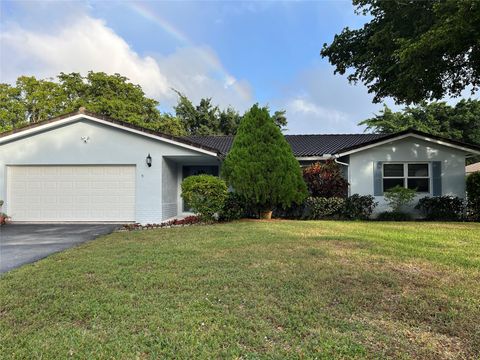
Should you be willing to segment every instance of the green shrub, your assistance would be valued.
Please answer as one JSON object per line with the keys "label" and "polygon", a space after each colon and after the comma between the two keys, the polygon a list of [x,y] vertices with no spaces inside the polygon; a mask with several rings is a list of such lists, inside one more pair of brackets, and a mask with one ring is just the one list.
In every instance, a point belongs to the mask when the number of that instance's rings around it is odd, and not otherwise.
{"label": "green shrub", "polygon": [[373,196],[369,195],[362,196],[355,194],[347,198],[343,198],[335,197],[331,198],[319,197],[309,197],[301,204],[295,204],[285,209],[277,207],[274,211],[274,217],[278,218],[295,219],[323,219],[330,218],[350,220],[364,220],[369,219],[374,209],[378,203]]}
{"label": "green shrub", "polygon": [[337,197],[326,198],[324,197],[309,197],[306,201],[307,212],[306,217],[315,220],[329,218],[339,218],[341,214],[344,205],[345,199]]}
{"label": "green shrub", "polygon": [[454,221],[460,220],[464,217],[465,205],[463,199],[456,197],[451,196],[431,197],[427,196],[419,200],[418,204],[414,208],[420,210],[427,220],[431,220]]}
{"label": "green shrub", "polygon": [[290,146],[270,115],[268,108],[261,108],[255,104],[250,110],[246,112],[241,122],[231,148],[222,166],[222,175],[233,189],[249,203],[254,205],[256,209],[266,213],[277,207],[287,208],[293,203],[301,203],[307,195],[306,185],[303,179],[300,166],[293,154]]}
{"label": "green shrub", "polygon": [[307,208],[306,207],[306,199],[305,201],[299,204],[294,203],[290,206],[286,208],[280,207],[282,206],[274,208],[272,217],[276,218],[289,219],[305,219],[306,217],[305,213],[306,213]]}
{"label": "green shrub", "polygon": [[397,186],[387,191],[385,191],[384,196],[386,201],[389,205],[393,212],[401,213],[406,207],[412,203],[415,196],[416,191],[413,189],[408,189],[401,186]]}
{"label": "green shrub", "polygon": [[411,214],[399,211],[387,211],[379,214],[378,215],[376,219],[380,221],[410,221],[412,220],[412,216]]}
{"label": "green shrub", "polygon": [[472,219],[476,221],[480,221],[480,172],[476,172],[469,175],[466,180],[466,187],[468,202],[468,209],[469,215]]}
{"label": "green shrub", "polygon": [[206,221],[210,221],[214,219],[215,214],[221,211],[227,197],[227,187],[224,181],[217,177],[210,175],[197,175],[188,177],[181,183],[182,192],[182,196],[184,200],[201,219]]}
{"label": "green shrub", "polygon": [[375,199],[372,195],[366,195],[362,196],[358,194],[353,194],[353,195],[345,199],[344,205],[342,211],[342,218],[352,220],[364,220],[369,219],[374,209],[378,204]]}
{"label": "green shrub", "polygon": [[219,214],[219,221],[230,221],[237,220],[243,218],[247,216],[246,211],[247,213],[247,205],[244,199],[240,195],[235,192],[229,192],[223,207]]}

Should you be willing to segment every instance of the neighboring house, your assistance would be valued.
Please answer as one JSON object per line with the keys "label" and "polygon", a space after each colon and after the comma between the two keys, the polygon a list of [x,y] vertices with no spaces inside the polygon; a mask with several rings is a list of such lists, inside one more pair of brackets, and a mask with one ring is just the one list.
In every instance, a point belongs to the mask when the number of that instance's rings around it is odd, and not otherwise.
{"label": "neighboring house", "polygon": [[[194,136],[180,138],[161,134],[84,111],[80,111],[13,131],[0,134],[0,199],[5,199],[4,210],[16,221],[40,222],[79,221],[157,222],[187,213],[180,195],[180,184],[184,177],[200,173],[219,174],[219,168],[233,141],[232,136]],[[414,131],[406,131],[390,135],[367,134],[329,135],[285,135],[301,165],[333,158],[340,163],[350,184],[350,194],[374,194],[380,203],[379,212],[384,208],[383,192],[388,188],[399,185],[418,189],[418,196],[454,195],[465,197],[465,157],[480,154],[480,147],[437,137]]]}
{"label": "neighboring house", "polygon": [[468,175],[475,172],[480,172],[480,162],[476,162],[478,163],[469,164],[471,165],[466,166],[466,175]]}

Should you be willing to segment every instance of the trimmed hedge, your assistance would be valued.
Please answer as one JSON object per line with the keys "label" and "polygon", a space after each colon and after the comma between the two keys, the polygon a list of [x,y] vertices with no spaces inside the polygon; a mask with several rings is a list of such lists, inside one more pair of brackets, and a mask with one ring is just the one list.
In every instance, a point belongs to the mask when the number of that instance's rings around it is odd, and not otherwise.
{"label": "trimmed hedge", "polygon": [[181,184],[183,198],[200,218],[205,221],[211,221],[215,219],[215,214],[221,211],[227,197],[227,187],[225,181],[215,176],[202,174],[202,175],[189,176]]}
{"label": "trimmed hedge", "polygon": [[345,199],[344,205],[342,211],[342,217],[346,219],[353,220],[365,220],[369,219],[372,214],[374,209],[378,204],[375,200],[374,196],[370,195],[365,195],[353,194],[353,195]]}
{"label": "trimmed hedge", "polygon": [[229,192],[225,201],[224,205],[222,209],[219,213],[219,221],[230,221],[237,220],[242,218],[247,217],[247,206],[245,201],[238,193],[234,192]]}
{"label": "trimmed hedge", "polygon": [[381,213],[377,216],[376,220],[383,221],[409,221],[413,220],[412,216],[411,214],[399,211],[386,211]]}
{"label": "trimmed hedge", "polygon": [[465,203],[463,199],[451,196],[431,197],[427,196],[419,200],[418,204],[414,207],[424,215],[427,220],[456,221],[464,219],[465,209]]}
{"label": "trimmed hedge", "polygon": [[466,180],[466,187],[468,202],[468,210],[469,216],[472,220],[476,221],[480,221],[480,172],[476,172],[469,175]]}
{"label": "trimmed hedge", "polygon": [[369,218],[377,204],[372,196],[369,195],[363,196],[355,194],[347,198],[333,197],[329,198],[321,197],[309,197],[302,204],[293,206],[286,209],[276,209],[273,216],[277,218],[296,219],[308,219],[312,220],[329,219],[364,220]]}
{"label": "trimmed hedge", "polygon": [[314,220],[330,218],[338,218],[341,216],[345,201],[343,198],[335,197],[328,198],[322,197],[310,197],[306,199],[307,214],[308,218]]}

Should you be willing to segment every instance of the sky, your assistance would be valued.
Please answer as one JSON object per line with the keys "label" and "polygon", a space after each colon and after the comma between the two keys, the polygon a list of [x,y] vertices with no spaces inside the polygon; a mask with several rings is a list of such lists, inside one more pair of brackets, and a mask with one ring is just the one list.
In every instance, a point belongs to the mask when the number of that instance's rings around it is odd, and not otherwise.
{"label": "sky", "polygon": [[[347,26],[354,28],[361,27],[368,19],[355,14],[351,1],[282,2],[276,1],[238,2],[190,1],[2,1],[0,3],[0,82],[13,84],[19,75],[33,75],[39,78],[53,78],[61,72],[78,72],[85,74],[90,70],[122,74],[141,86],[147,95],[160,101],[160,110],[170,112],[178,99],[172,88],[185,94],[196,103],[202,98],[209,97],[222,108],[232,106],[242,113],[256,102],[269,106],[271,110],[287,110],[288,133],[356,133],[364,131],[356,124],[380,111],[383,104],[373,104],[371,95],[362,84],[350,85],[345,76],[333,75],[333,67],[319,54],[323,44],[331,42],[335,34]],[[387,105],[392,106],[393,102],[387,99]]]}

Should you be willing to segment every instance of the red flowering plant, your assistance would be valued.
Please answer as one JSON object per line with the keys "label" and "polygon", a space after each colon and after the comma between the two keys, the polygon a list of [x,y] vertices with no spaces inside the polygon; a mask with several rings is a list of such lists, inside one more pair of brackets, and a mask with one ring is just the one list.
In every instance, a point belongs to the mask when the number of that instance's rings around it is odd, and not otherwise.
{"label": "red flowering plant", "polygon": [[159,223],[149,223],[143,225],[139,223],[126,224],[122,226],[122,230],[127,231],[140,230],[153,229],[164,228],[184,226],[192,225],[196,224],[201,223],[201,219],[198,216],[192,215],[184,218],[178,219],[173,219],[165,222]]}
{"label": "red flowering plant", "polygon": [[3,213],[1,210],[2,207],[4,202],[3,200],[0,200],[0,226],[3,225],[5,225],[10,219],[7,214]]}
{"label": "red flowering plant", "polygon": [[343,177],[341,167],[333,160],[328,160],[322,163],[318,162],[303,169],[303,177],[307,185],[311,197],[321,197],[328,198],[335,197],[346,198],[348,194],[348,181]]}

